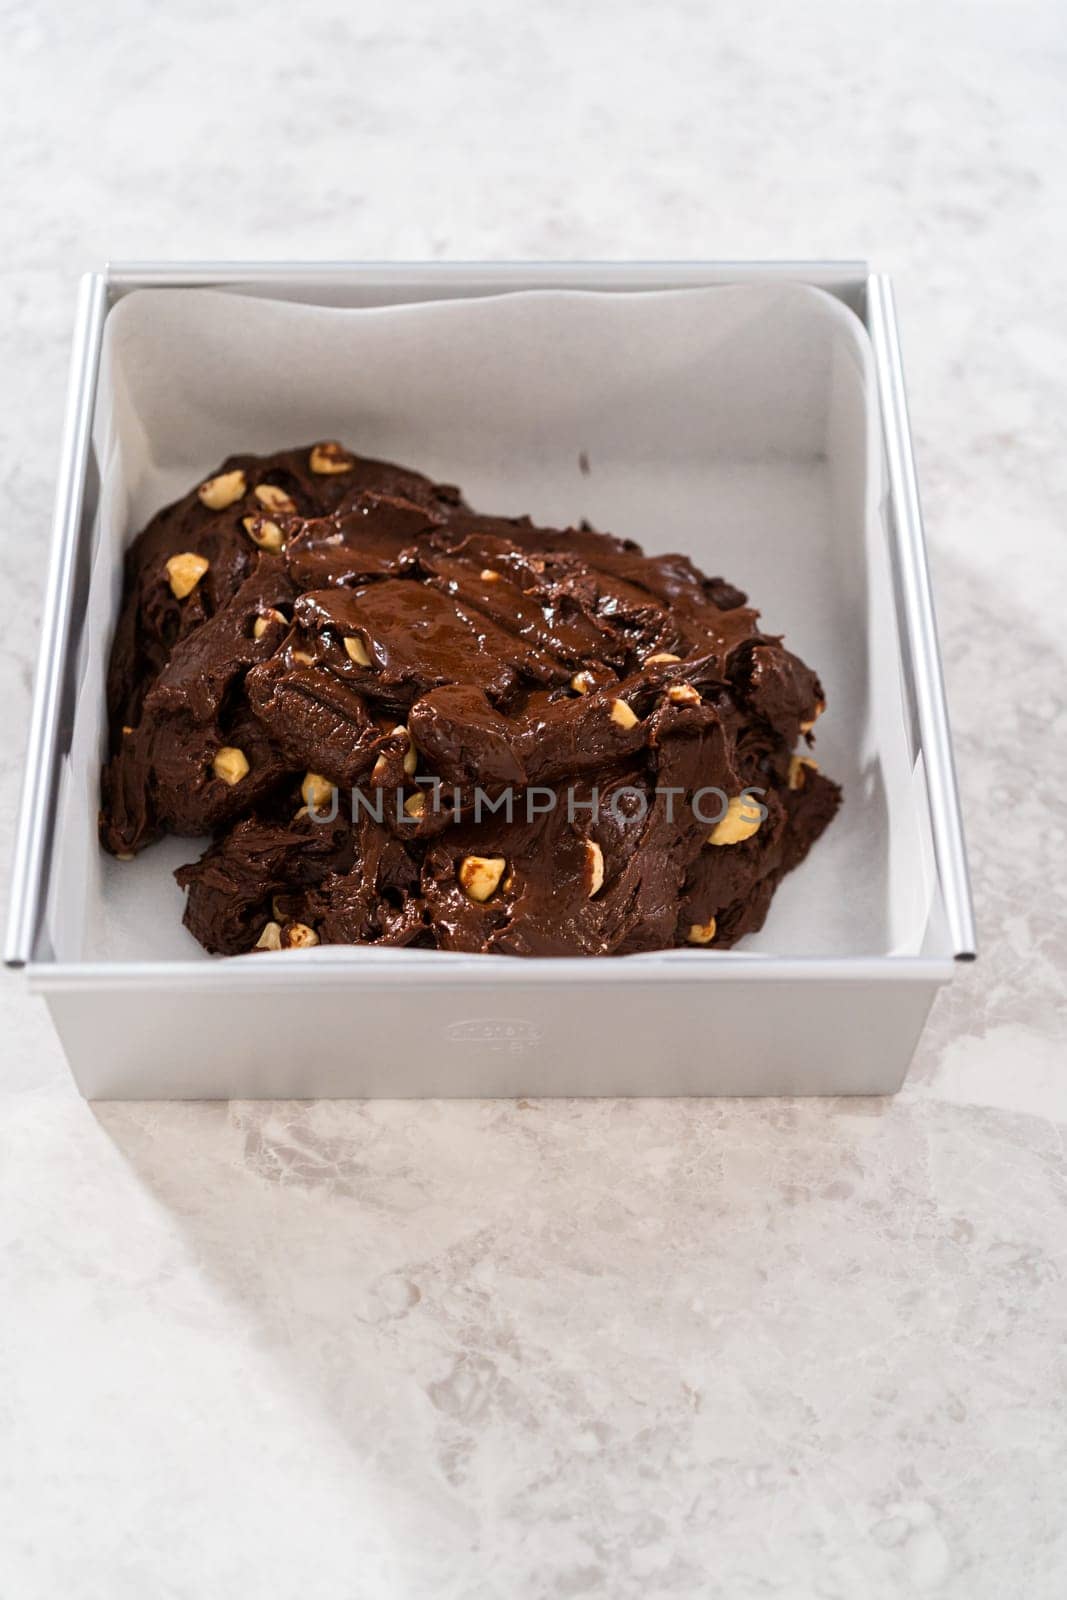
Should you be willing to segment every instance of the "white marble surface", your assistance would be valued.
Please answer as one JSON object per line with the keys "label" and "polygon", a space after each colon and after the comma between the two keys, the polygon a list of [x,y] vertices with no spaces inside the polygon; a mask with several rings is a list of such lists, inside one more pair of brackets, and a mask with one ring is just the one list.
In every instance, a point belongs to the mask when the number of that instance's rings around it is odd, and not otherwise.
{"label": "white marble surface", "polygon": [[938,1005],[905,1092],[893,1102],[86,1106],[75,1097],[44,1015],[12,979],[0,990],[4,1101],[0,1125],[0,1595],[18,1600],[215,1600],[216,1596],[532,1600],[539,1596],[1052,1600],[1067,1589],[1067,1394],[1064,727],[1067,468],[1063,451],[1065,214],[1062,15],[1054,0],[1010,6],[813,0],[812,6],[430,4],[86,5],[0,0],[0,462],[5,826],[14,812],[77,271],[110,256],[652,257],[864,254],[896,275],[982,929],[983,957]]}

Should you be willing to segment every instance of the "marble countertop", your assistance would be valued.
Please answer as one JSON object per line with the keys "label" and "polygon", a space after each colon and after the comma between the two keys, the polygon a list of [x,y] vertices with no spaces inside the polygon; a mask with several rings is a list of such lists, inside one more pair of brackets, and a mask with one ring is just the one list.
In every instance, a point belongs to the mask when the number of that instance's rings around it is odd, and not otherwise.
{"label": "marble countertop", "polygon": [[75,1095],[44,1013],[13,978],[3,983],[0,1145],[0,1594],[24,1600],[207,1600],[233,1593],[271,1600],[534,1600],[538,1597],[1053,1600],[1067,1585],[1067,1388],[1064,714],[1067,460],[1063,451],[1065,201],[1062,20],[1053,1],[965,10],[944,0],[769,7],[414,3],[72,7],[0,0],[0,395],[4,591],[2,824],[14,817],[77,272],[108,257],[866,257],[895,275],[984,952],[938,1002],[904,1092],[893,1101],[86,1105]]}

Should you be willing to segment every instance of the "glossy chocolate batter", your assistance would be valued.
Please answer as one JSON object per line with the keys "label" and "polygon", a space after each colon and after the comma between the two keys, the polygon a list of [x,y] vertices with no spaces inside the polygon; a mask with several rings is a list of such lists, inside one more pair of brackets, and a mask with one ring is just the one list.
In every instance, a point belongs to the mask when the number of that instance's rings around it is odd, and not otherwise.
{"label": "glossy chocolate batter", "polygon": [[723,949],[762,924],[779,878],[800,862],[836,812],[841,792],[804,753],[825,700],[816,676],[775,637],[763,633],[743,594],[678,555],[647,557],[636,544],[585,528],[558,531],[471,511],[455,488],[327,443],[265,457],[230,457],[214,476],[156,516],[130,548],[108,682],[111,754],[103,775],[102,844],[125,858],[165,833],[216,836],[201,859],[176,874],[188,893],[185,924],[209,951],[227,954],[335,941],[522,955],[622,954],[681,945]]}

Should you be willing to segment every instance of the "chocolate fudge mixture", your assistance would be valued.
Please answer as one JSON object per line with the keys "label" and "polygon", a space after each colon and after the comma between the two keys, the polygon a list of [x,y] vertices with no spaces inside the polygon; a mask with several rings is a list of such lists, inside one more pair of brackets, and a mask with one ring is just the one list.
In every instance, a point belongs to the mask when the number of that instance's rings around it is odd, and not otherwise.
{"label": "chocolate fudge mixture", "polygon": [[228,954],[339,942],[523,955],[615,955],[681,945],[723,949],[762,925],[779,878],[802,860],[836,812],[841,793],[806,754],[825,699],[815,674],[760,626],[743,593],[676,554],[649,558],[637,544],[586,528],[555,530],[471,511],[457,489],[327,442],[266,457],[239,456],[154,518],[130,548],[108,682],[111,751],[103,776],[101,838],[106,849],[125,860],[165,833],[214,836],[200,860],[176,873],[188,896],[184,923],[209,952]]}

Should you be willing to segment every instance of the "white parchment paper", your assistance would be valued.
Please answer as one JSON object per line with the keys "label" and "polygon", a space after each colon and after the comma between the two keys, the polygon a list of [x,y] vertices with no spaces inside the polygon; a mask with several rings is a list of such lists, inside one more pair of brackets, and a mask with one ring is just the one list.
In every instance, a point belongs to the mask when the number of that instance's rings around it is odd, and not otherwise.
{"label": "white parchment paper", "polygon": [[[390,458],[461,486],[473,506],[561,526],[587,520],[657,551],[680,550],[745,589],[774,630],[819,672],[830,707],[817,726],[816,758],[845,788],[843,811],[803,867],[783,882],[762,932],[743,942],[739,952],[799,956],[920,952],[933,895],[929,839],[906,721],[883,508],[882,460],[871,354],[861,322],[831,296],[801,286],[744,286],[648,293],[533,292],[370,309],[323,308],[202,290],[139,291],[122,300],[108,317],[94,440],[102,483],[72,748],[63,777],[49,928],[58,959],[208,959],[180,924],[182,898],[169,874],[203,847],[191,840],[165,840],[130,864],[110,861],[95,842],[99,766],[104,748],[104,675],[120,595],[122,550],[155,510],[211,471],[225,455],[339,437],[360,453]],[[406,960],[402,952],[352,952],[352,959]]]}

